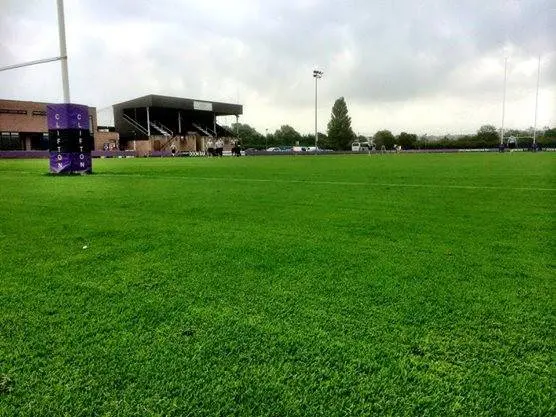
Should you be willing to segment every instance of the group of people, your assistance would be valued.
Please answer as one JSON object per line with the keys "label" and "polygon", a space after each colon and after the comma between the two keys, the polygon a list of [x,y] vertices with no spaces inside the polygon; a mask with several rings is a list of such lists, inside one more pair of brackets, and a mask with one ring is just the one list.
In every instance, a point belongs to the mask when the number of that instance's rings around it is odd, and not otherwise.
{"label": "group of people", "polygon": [[[218,157],[216,156],[222,157],[224,148],[224,140],[220,138],[215,139],[211,137],[206,141],[206,155],[211,156]],[[235,140],[231,142],[232,148],[231,147],[232,156],[241,156],[241,148],[239,142]],[[170,147],[172,156],[176,156],[177,150],[176,145],[172,143],[171,148]]]}
{"label": "group of people", "polygon": [[[224,142],[221,138],[217,138],[215,141],[212,137],[207,140],[207,152],[208,156],[217,156],[222,157],[223,155]],[[232,147],[231,151],[233,156],[241,156],[241,149],[239,144],[236,140],[232,142]]]}
{"label": "group of people", "polygon": [[209,138],[207,142],[207,151],[209,156],[223,156],[224,141],[220,138],[213,140],[213,138]]}

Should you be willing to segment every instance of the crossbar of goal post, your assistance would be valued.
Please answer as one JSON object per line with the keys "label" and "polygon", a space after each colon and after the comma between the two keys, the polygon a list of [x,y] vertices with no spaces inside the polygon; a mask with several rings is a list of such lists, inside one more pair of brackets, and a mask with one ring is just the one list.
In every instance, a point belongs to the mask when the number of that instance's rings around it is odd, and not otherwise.
{"label": "crossbar of goal post", "polygon": [[64,9],[63,0],[57,0],[58,30],[59,34],[60,56],[56,57],[37,60],[19,64],[16,64],[0,68],[0,71],[8,70],[40,64],[56,61],[61,61],[62,84],[64,100],[65,103],[70,103],[69,84],[66,43]]}
{"label": "crossbar of goal post", "polygon": [[0,67],[0,72],[3,71],[19,68],[29,66],[41,64],[51,62],[58,61],[63,59],[67,59],[67,56],[58,56],[60,57],[56,57],[43,59],[31,61],[24,63],[17,64],[11,65],[4,67]]}

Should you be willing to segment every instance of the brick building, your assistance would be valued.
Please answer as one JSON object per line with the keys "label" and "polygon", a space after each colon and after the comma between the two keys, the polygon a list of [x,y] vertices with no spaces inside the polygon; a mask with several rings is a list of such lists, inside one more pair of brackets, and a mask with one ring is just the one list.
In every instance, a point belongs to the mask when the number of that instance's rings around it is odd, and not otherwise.
{"label": "brick building", "polygon": [[[0,99],[0,150],[22,150],[26,151],[37,150],[48,150],[48,133],[46,113],[46,107],[48,103]],[[97,124],[96,108],[89,106],[89,112],[90,130],[95,140],[95,150],[102,150],[107,143],[117,143],[117,135],[115,132],[103,131],[98,131]]]}
{"label": "brick building", "polygon": [[[236,121],[243,111],[243,107],[238,104],[225,103],[155,95],[149,95],[113,105],[115,127],[98,126],[96,107],[89,107],[90,134],[94,137],[94,151],[129,151],[141,156],[148,155],[164,154],[172,149],[178,151],[206,152],[208,140],[221,139],[224,143],[224,148],[230,150],[236,135],[227,128],[216,121],[219,116],[236,116]],[[46,107],[48,103],[0,99],[0,151],[48,151],[48,133],[46,113]]]}

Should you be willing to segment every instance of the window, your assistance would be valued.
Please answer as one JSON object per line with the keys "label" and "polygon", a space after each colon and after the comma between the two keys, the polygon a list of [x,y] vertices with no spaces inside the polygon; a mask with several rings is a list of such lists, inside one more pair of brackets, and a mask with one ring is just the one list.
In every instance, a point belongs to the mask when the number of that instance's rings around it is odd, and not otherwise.
{"label": "window", "polygon": [[19,136],[19,133],[15,132],[1,132],[0,137],[0,150],[21,150],[21,144]]}
{"label": "window", "polygon": [[0,114],[21,114],[25,115],[27,114],[27,110],[15,109],[10,109],[0,108]]}

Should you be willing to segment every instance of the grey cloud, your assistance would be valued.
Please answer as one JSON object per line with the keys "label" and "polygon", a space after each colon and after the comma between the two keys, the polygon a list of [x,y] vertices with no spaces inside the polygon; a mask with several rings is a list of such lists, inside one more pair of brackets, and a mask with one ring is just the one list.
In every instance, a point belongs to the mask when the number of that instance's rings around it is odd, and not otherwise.
{"label": "grey cloud", "polygon": [[[113,20],[139,18],[166,23],[171,30],[158,39],[168,47],[149,50],[147,58],[169,64],[160,66],[161,75],[179,70],[171,64],[183,65],[182,59],[172,59],[172,47],[181,47],[185,51],[194,43],[206,43],[217,69],[203,68],[204,76],[231,77],[248,88],[265,91],[271,100],[303,104],[296,89],[302,69],[307,71],[315,64],[333,68],[336,58],[347,45],[356,62],[355,68],[345,77],[336,77],[340,82],[329,90],[331,94],[352,96],[356,99],[379,100],[401,100],[423,95],[433,95],[446,86],[450,71],[468,61],[501,49],[507,41],[529,47],[535,40],[535,33],[549,34],[554,31],[541,11],[548,7],[547,1],[529,2],[527,7],[515,2],[502,2],[486,5],[482,2],[447,3],[442,1],[414,2],[323,1],[313,7],[301,8],[294,2],[262,2],[258,4],[258,16],[247,14],[236,19],[228,19],[218,13],[218,9],[199,8],[196,2],[186,3],[187,7],[179,8],[180,2],[169,1],[149,2],[135,2],[131,8],[128,2],[116,1],[105,7],[92,10]],[[529,29],[520,19],[539,15],[537,31]],[[238,56],[233,49],[234,41],[246,46],[243,55]],[[194,70],[190,75],[192,82],[197,74]]]}
{"label": "grey cloud", "polygon": [[[229,2],[219,1],[145,0],[130,2],[126,0],[96,1],[66,0],[68,27],[68,43],[71,47],[70,74],[74,91],[82,98],[104,105],[150,92],[234,101],[238,93],[243,97],[256,94],[268,103],[279,108],[297,111],[312,105],[312,70],[316,64],[325,71],[321,92],[323,102],[330,102],[341,95],[363,106],[446,95],[469,97],[499,94],[500,81],[494,73],[475,80],[461,75],[461,68],[471,68],[484,57],[498,58],[503,66],[503,46],[513,45],[515,55],[521,59],[543,53],[543,85],[556,85],[555,60],[556,8],[550,0],[508,0],[447,2],[443,0],[414,1],[410,0],[377,1],[359,0],[331,1],[255,1]],[[0,17],[0,63],[18,59],[18,52],[3,40],[15,37],[20,19],[30,19],[56,31],[54,4],[4,0]],[[113,36],[114,28],[125,28],[129,44]],[[19,34],[18,48],[24,48],[25,39]]]}

